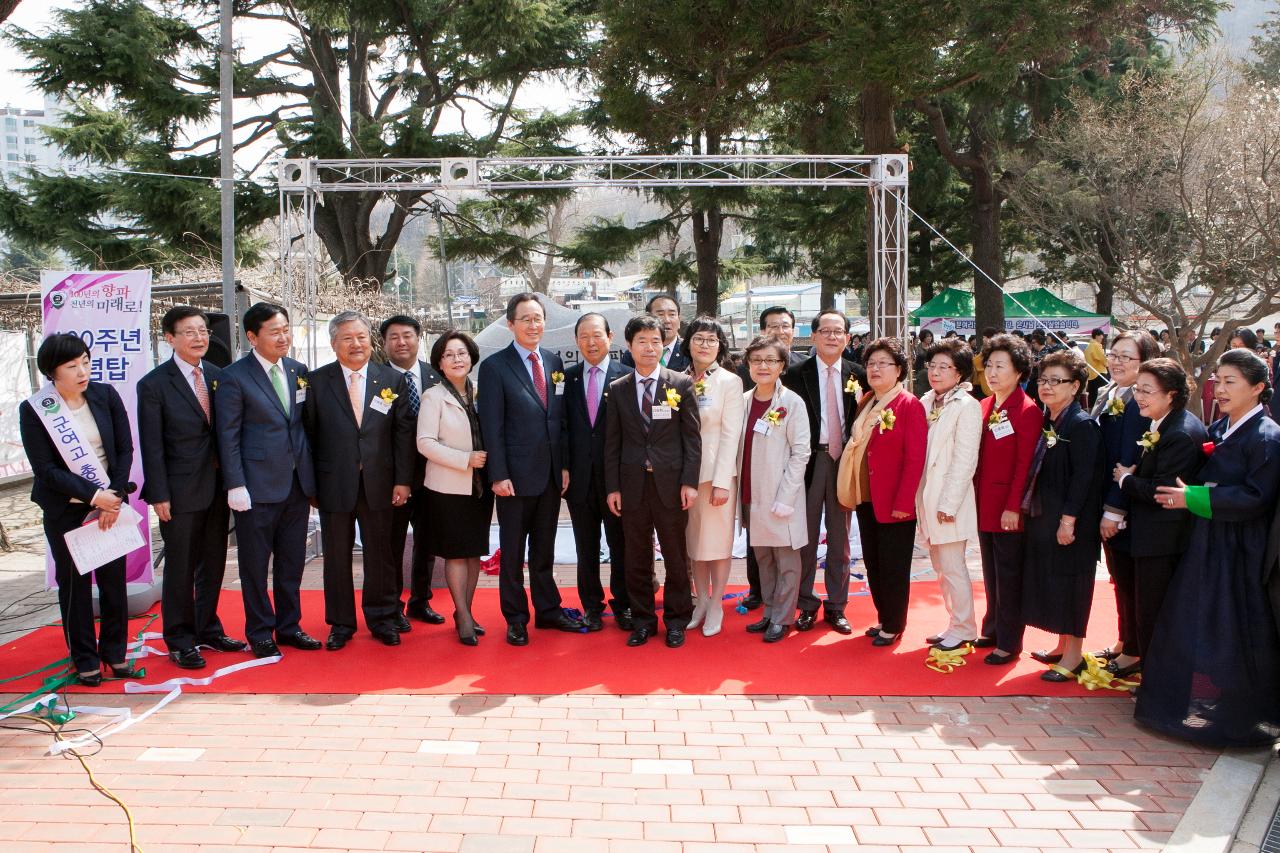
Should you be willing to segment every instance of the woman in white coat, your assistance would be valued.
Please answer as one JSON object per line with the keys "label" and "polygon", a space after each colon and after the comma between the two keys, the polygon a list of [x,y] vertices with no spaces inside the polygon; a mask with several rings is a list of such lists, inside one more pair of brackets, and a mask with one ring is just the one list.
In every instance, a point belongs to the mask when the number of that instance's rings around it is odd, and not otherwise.
{"label": "woman in white coat", "polygon": [[700,420],[701,458],[697,499],[689,511],[686,531],[688,556],[691,565],[695,606],[688,630],[700,628],[707,637],[720,633],[723,617],[723,598],[730,571],[737,493],[736,451],[742,430],[743,390],[741,378],[722,366],[728,354],[728,340],[720,324],[712,317],[700,316],[691,321],[681,345],[692,363],[688,371],[694,383]]}
{"label": "woman in white coat", "polygon": [[790,357],[788,347],[773,337],[756,337],[746,349],[744,356],[756,389],[743,393],[744,407],[742,436],[738,453],[742,525],[750,531],[751,546],[759,566],[764,618],[747,626],[747,632],[764,634],[763,641],[773,643],[784,639],[794,621],[801,573],[801,551],[808,539],[804,476],[810,453],[809,420],[803,399],[778,381]]}
{"label": "woman in white coat", "polygon": [[934,344],[926,352],[925,363],[930,389],[921,400],[927,414],[928,436],[926,463],[917,496],[917,516],[920,534],[928,548],[950,619],[947,629],[926,639],[941,650],[952,651],[978,638],[971,583],[965,557],[966,542],[977,540],[977,514],[973,482],[982,434],[981,404],[972,395],[973,354],[966,344],[957,339]]}

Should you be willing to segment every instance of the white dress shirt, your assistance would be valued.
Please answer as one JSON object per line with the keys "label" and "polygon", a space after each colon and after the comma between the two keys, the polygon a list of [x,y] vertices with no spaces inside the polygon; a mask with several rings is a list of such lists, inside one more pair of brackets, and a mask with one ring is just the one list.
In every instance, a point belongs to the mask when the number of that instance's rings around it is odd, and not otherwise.
{"label": "white dress shirt", "polygon": [[[198,365],[204,373],[203,364],[193,365],[181,358],[175,353],[172,359],[182,374],[194,394],[196,388],[195,383],[194,370]],[[208,383],[206,379],[206,390],[209,390]]]}
{"label": "white dress shirt", "polygon": [[420,362],[416,358],[412,367],[407,369],[398,366],[390,362],[389,363],[394,369],[408,376],[412,376],[417,391],[420,395],[424,392],[423,384],[423,380]]}
{"label": "white dress shirt", "polygon": [[605,390],[605,381],[607,376],[610,363],[610,357],[607,353],[598,365],[593,365],[588,362],[584,362],[584,397],[590,388],[590,374],[593,369],[599,369],[598,391],[599,393],[596,399],[597,411]]}
{"label": "white dress shirt", "polygon": [[[253,349],[254,356],[267,374],[270,380],[272,368],[281,363],[279,361],[271,362],[263,356],[255,349]],[[285,377],[285,372],[283,366],[281,366],[281,375]]]}
{"label": "white dress shirt", "polygon": [[[659,365],[654,368],[652,373],[647,376],[640,374],[638,368],[636,371],[636,394],[637,404],[643,414],[644,412],[644,396],[645,390],[644,379],[650,379],[654,380],[651,390],[654,396],[653,401],[654,405],[658,404],[657,391],[660,380],[661,366]],[[647,417],[649,413],[645,413]]]}
{"label": "white dress shirt", "polygon": [[517,353],[529,377],[535,388],[537,387],[536,381],[534,377],[532,365],[528,358],[532,354],[536,354],[538,362],[540,368],[544,370],[544,380],[545,378],[545,362],[541,353],[526,349],[517,343],[513,341],[512,346]]}

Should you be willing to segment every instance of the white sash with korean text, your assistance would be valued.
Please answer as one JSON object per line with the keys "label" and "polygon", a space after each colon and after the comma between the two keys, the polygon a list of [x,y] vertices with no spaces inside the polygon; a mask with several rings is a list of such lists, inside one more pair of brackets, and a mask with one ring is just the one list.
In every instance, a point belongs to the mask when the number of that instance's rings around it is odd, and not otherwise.
{"label": "white sash with korean text", "polygon": [[28,399],[29,404],[35,412],[71,472],[85,478],[103,490],[109,489],[109,478],[89,443],[77,433],[66,404],[51,383],[47,383],[42,389]]}

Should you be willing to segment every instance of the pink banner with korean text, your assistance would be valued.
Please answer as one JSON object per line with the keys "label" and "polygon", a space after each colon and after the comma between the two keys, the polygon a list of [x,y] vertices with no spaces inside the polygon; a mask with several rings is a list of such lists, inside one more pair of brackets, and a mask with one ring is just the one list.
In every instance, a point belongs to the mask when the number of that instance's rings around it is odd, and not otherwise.
{"label": "pink banner with korean text", "polygon": [[[151,583],[153,578],[149,532],[150,526],[147,507],[139,497],[143,480],[141,458],[138,448],[136,384],[152,367],[150,328],[151,294],[151,270],[134,270],[115,272],[70,272],[45,270],[41,275],[43,334],[72,333],[82,338],[91,352],[91,381],[111,384],[121,396],[128,414],[135,451],[129,479],[139,488],[128,499],[142,517],[139,526],[147,546],[131,553],[126,559],[126,578],[129,583]],[[46,559],[47,586],[55,586],[52,562]]]}

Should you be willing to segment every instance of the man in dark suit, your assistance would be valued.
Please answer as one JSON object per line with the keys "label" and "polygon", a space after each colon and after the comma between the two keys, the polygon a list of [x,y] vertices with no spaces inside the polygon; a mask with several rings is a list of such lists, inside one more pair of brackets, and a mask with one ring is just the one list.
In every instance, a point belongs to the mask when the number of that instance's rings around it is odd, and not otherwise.
{"label": "man in dark suit", "polygon": [[303,408],[303,420],[318,473],[316,499],[321,521],[326,621],[331,626],[325,649],[339,651],[355,635],[356,623],[352,561],[356,522],[361,531],[363,574],[362,609],[367,627],[376,639],[388,646],[400,645],[400,633],[412,629],[400,609],[391,544],[392,510],[410,499],[416,422],[408,415],[405,380],[397,370],[370,361],[373,333],[369,322],[360,312],[342,311],[329,322],[330,339],[337,361],[313,370],[309,376],[309,394]]}
{"label": "man in dark suit", "polygon": [[[300,586],[305,558],[310,499],[315,493],[314,468],[300,413],[308,392],[307,366],[286,356],[292,344],[289,316],[283,306],[259,301],[246,311],[242,323],[252,351],[226,368],[214,393],[219,458],[230,508],[235,512],[239,570],[245,611],[247,637],[257,658],[280,655],[276,642],[304,650],[319,650],[322,644],[301,630]],[[273,597],[267,597],[268,564],[273,575]]]}
{"label": "man in dark suit", "polygon": [[[414,449],[413,455],[412,496],[407,503],[393,509],[392,543],[393,562],[397,568],[396,583],[398,601],[404,590],[403,560],[408,528],[412,525],[414,533],[409,600],[402,612],[408,616],[430,624],[443,624],[446,619],[429,605],[433,596],[431,585],[435,557],[427,549],[427,529],[431,522],[427,512],[424,480],[426,459]],[[406,315],[396,315],[383,321],[380,330],[390,367],[405,374],[407,410],[416,425],[422,392],[438,383],[441,378],[435,370],[419,358],[421,327],[417,320]]]}
{"label": "man in dark suit", "polygon": [[[759,314],[758,325],[760,334],[772,336],[787,346],[789,355],[786,370],[796,367],[805,361],[806,356],[791,350],[796,330],[794,314],[787,307],[775,305],[765,309]],[[747,545],[746,570],[749,588],[747,595],[743,598],[743,605],[748,611],[762,607],[761,588],[759,570],[754,551],[750,546],[750,534],[748,530]],[[756,385],[750,375],[750,370],[744,359],[737,372],[745,390],[752,390]]]}
{"label": "man in dark suit", "polygon": [[219,651],[244,651],[248,644],[227,636],[216,613],[227,559],[229,511],[218,462],[212,389],[218,386],[222,371],[204,359],[209,346],[210,335],[205,312],[192,306],[176,306],[165,313],[161,327],[174,356],[140,379],[137,388],[138,431],[144,475],[142,497],[157,514],[165,548],[162,600],[163,633],[170,657],[180,668],[199,669],[207,665],[196,645],[204,645]]}
{"label": "man in dark suit", "polygon": [[[678,302],[669,294],[660,294],[651,298],[646,306],[646,313],[658,320],[662,335],[662,350],[659,357],[659,365],[677,372],[684,372],[690,365],[691,361],[683,352],[682,339],[679,335],[680,323],[680,314]],[[621,362],[625,367],[633,369],[636,365],[629,350],[622,353]]]}
{"label": "man in dark suit", "polygon": [[561,497],[569,483],[564,460],[567,438],[564,420],[564,373],[560,356],[538,346],[545,328],[545,312],[535,293],[522,293],[510,298],[505,316],[515,339],[511,345],[481,361],[479,375],[479,416],[487,459],[487,473],[495,493],[501,553],[499,582],[501,609],[508,626],[506,638],[509,645],[528,645],[529,598],[524,590],[524,554],[528,546],[529,584],[533,602],[535,627],[578,632],[585,627],[581,621],[563,611],[553,572],[554,546]]}
{"label": "man in dark suit", "polygon": [[621,520],[607,509],[604,481],[604,449],[606,413],[609,403],[608,387],[613,381],[627,374],[627,369],[609,356],[613,336],[606,317],[596,313],[586,313],[575,324],[575,338],[584,361],[567,368],[565,406],[567,411],[569,488],[566,495],[578,553],[577,583],[588,630],[601,631],[604,595],[600,577],[600,541],[602,524],[610,552],[610,608],[620,629],[631,631],[632,622],[624,572],[625,545]]}
{"label": "man in dark suit", "polygon": [[657,629],[652,538],[655,531],[663,554],[665,570],[663,609],[667,647],[681,647],[693,612],[686,544],[687,511],[696,498],[701,458],[700,421],[692,379],[659,365],[663,339],[657,319],[644,315],[630,320],[624,331],[636,368],[608,386],[612,404],[607,407],[604,454],[606,498],[610,511],[623,519],[626,583],[635,624],[627,645],[642,646]]}
{"label": "man in dark suit", "polygon": [[865,369],[841,357],[848,340],[849,321],[841,312],[827,308],[814,319],[815,355],[788,369],[782,378],[783,384],[804,398],[810,423],[811,453],[806,471],[806,509],[808,521],[808,543],[802,550],[802,573],[799,586],[797,630],[806,631],[814,627],[819,601],[813,591],[816,575],[820,520],[825,516],[827,546],[824,582],[827,596],[824,607],[824,619],[837,633],[850,634],[852,630],[844,614],[848,597],[849,575],[849,534],[850,512],[840,505],[836,492],[836,477],[843,448],[848,439],[858,400],[858,391],[867,388]]}

